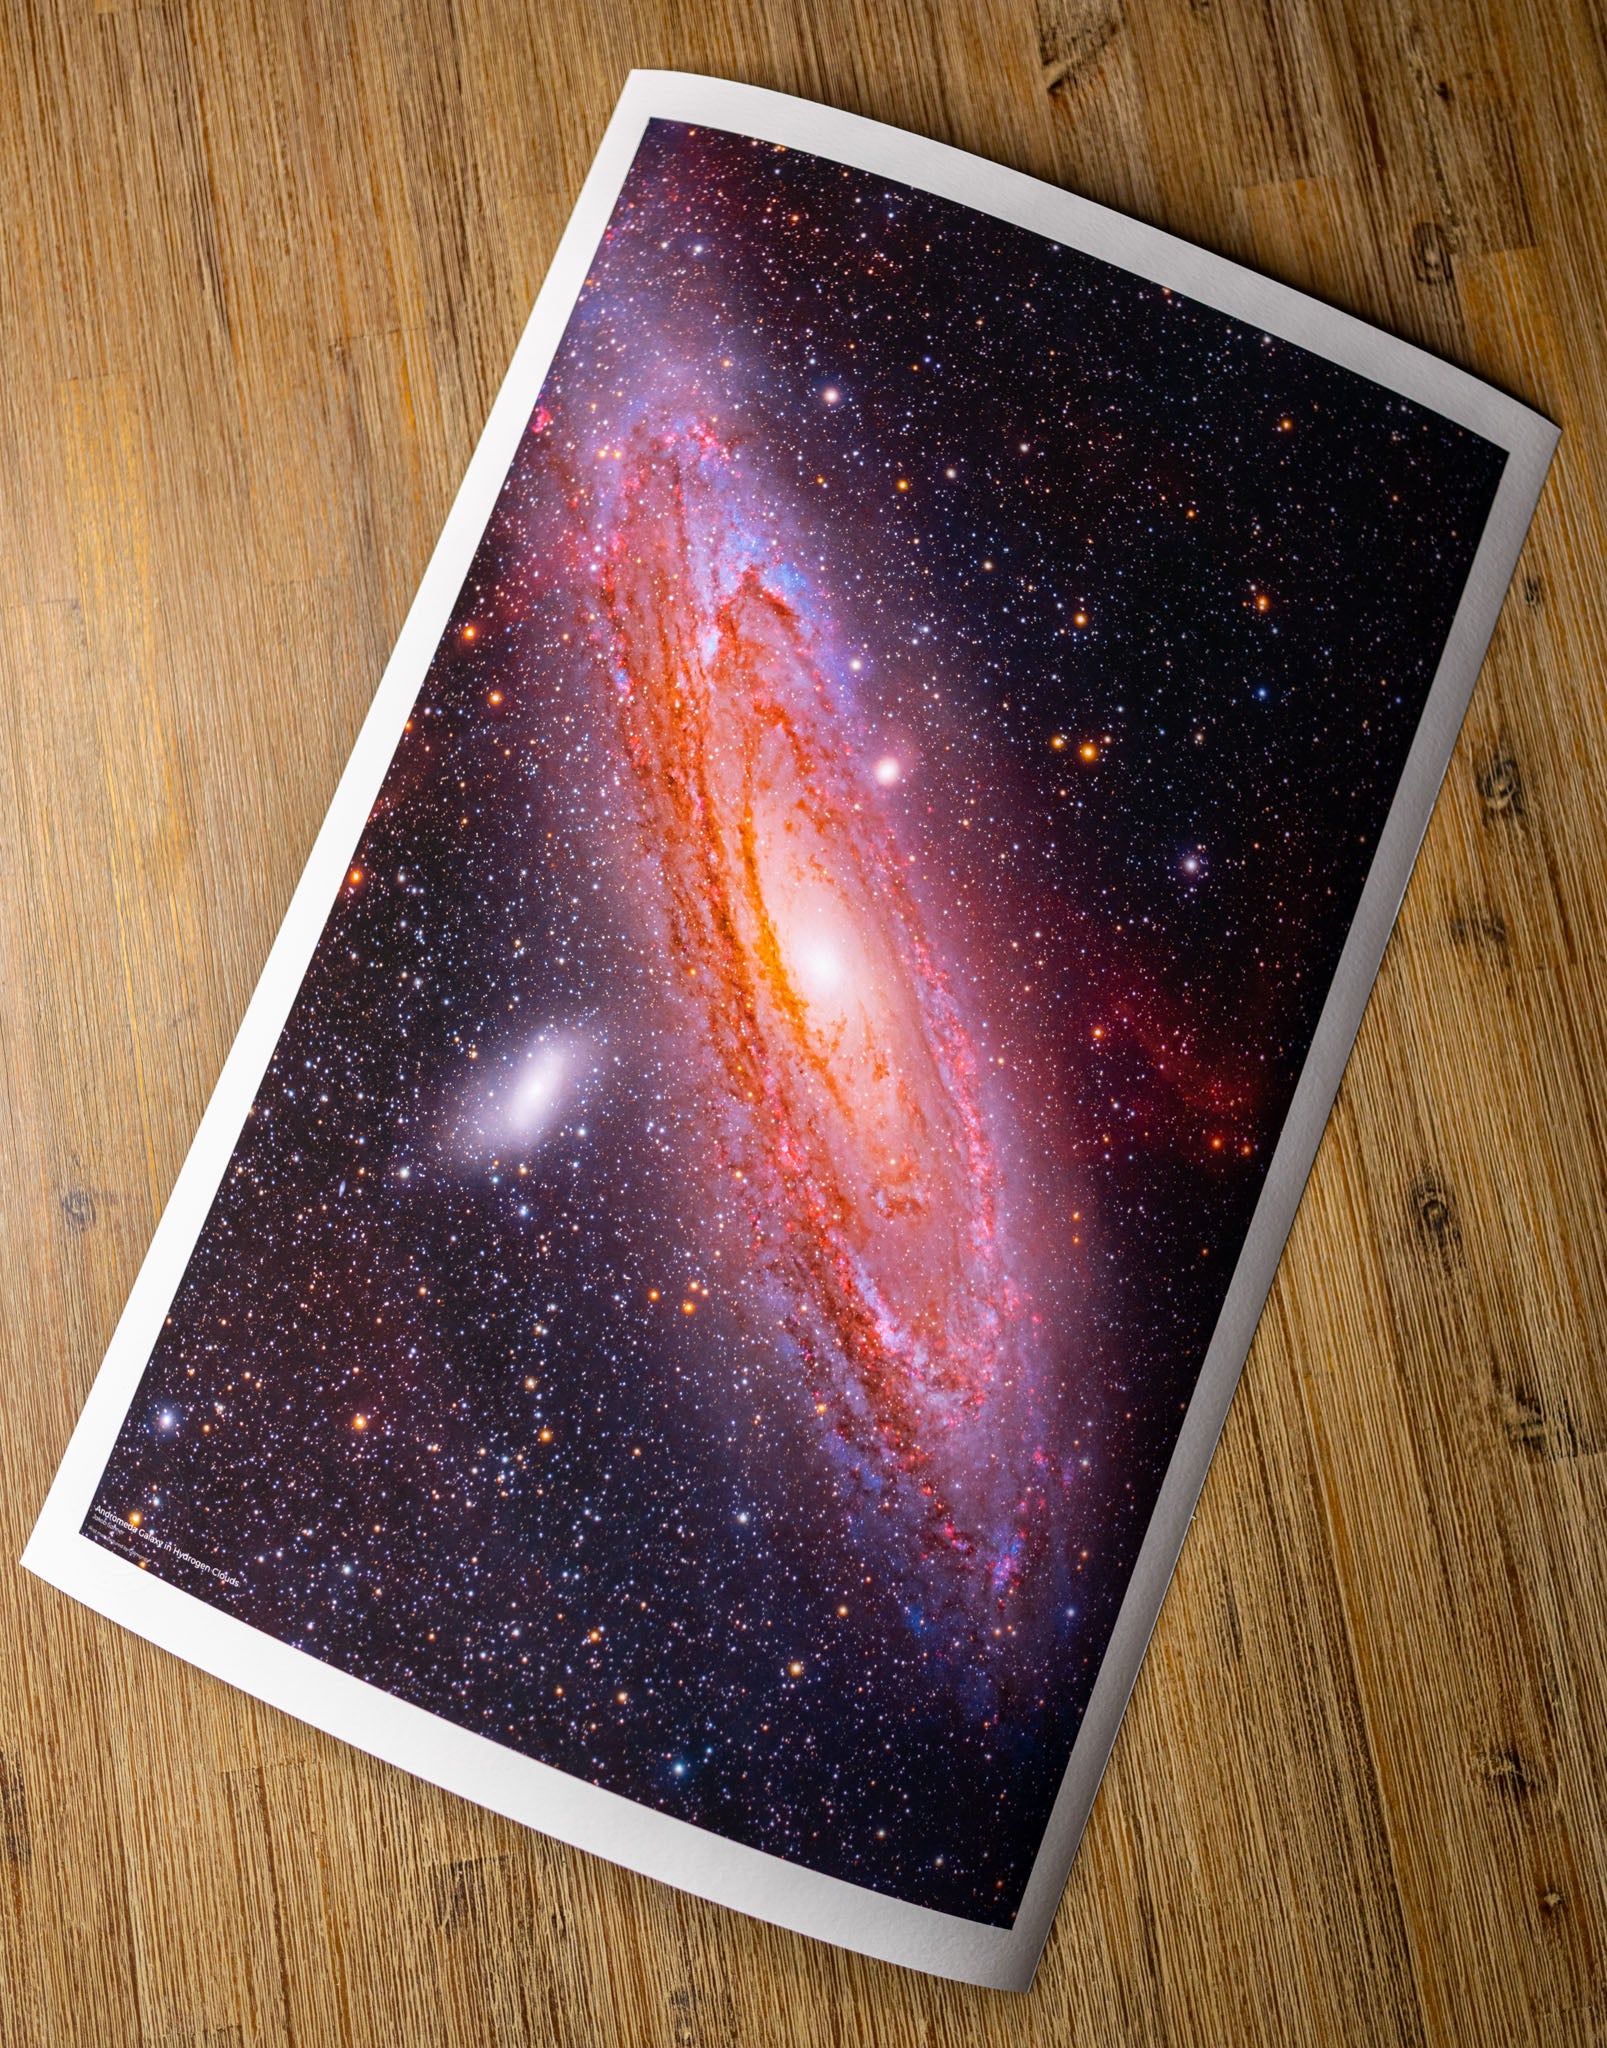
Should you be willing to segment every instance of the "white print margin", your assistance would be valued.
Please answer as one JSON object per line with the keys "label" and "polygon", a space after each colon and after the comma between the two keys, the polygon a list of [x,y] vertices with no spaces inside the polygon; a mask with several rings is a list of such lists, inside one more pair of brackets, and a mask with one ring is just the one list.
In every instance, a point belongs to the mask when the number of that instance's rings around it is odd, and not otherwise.
{"label": "white print margin", "polygon": [[[907,1967],[997,1988],[1025,1990],[1031,1981],[1236,1384],[1547,471],[1558,431],[1538,414],[1465,373],[1339,311],[1190,244],[994,163],[868,120],[760,89],[671,72],[634,71],[625,86],[39,1519],[22,1563],[101,1613],[236,1686],[438,1786],[640,1872],[777,1924]],[[1174,290],[1409,398],[1507,450],[1508,461],[1014,1926],[1009,1930],[911,1905],[756,1851],[552,1769],[318,1661],[143,1571],[79,1532],[563,334],[645,128],[654,118],[735,132],[874,173],[992,215]]]}

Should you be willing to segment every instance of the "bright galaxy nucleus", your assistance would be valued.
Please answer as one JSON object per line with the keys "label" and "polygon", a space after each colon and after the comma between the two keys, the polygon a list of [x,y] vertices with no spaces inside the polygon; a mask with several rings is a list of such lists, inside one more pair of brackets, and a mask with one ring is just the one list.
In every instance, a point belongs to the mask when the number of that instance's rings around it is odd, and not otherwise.
{"label": "bright galaxy nucleus", "polygon": [[836,1437],[860,1511],[891,1518],[940,1598],[999,1598],[1014,1585],[1046,1495],[1014,1469],[1031,1464],[1028,1318],[1001,1241],[1001,1162],[980,1094],[977,1053],[910,886],[886,797],[900,768],[863,745],[853,705],[822,671],[804,589],[755,529],[731,452],[704,424],[638,434],[599,509],[599,611],[621,750],[629,763],[659,931],[708,1062],[727,1169],[743,1182],[755,1248],[774,1278],[781,1327],[816,1411]]}

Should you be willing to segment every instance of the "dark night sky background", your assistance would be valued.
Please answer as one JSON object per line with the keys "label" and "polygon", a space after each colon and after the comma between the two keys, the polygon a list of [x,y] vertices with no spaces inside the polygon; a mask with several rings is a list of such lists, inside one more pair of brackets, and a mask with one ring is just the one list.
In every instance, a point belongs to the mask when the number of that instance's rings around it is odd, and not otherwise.
{"label": "dark night sky background", "polygon": [[[807,155],[659,122],[651,126],[106,1473],[86,1532],[256,1627],[517,1750],[742,1841],[922,1904],[1006,1924],[1016,1907],[1496,487],[1502,453],[1435,415],[1249,327],[988,217]],[[825,1413],[852,1374],[776,1329],[791,1279],[728,1186],[744,1130],[677,972],[653,835],[664,828],[625,757],[608,681],[622,644],[603,561],[629,504],[652,506],[658,449],[702,447],[685,489],[721,511],[712,577],[751,571],[774,595],[792,681],[842,759],[841,843],[897,867],[932,955],[910,1002],[952,1001],[1001,1189],[1001,1252],[1034,1322],[1020,1354],[1032,1412],[974,1424],[973,1467],[1033,1478],[1030,1559],[1004,1613],[956,1561],[922,1559],[891,1465],[869,1514]],[[701,633],[685,580],[654,626]],[[514,1130],[507,1107],[540,1068],[542,1109]],[[956,1260],[957,1298],[987,1271]]]}

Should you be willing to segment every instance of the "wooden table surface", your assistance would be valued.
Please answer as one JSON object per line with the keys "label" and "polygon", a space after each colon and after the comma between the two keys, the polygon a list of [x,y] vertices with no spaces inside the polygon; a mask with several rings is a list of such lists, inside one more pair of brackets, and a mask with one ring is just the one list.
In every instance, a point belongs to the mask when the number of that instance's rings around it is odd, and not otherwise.
{"label": "wooden table surface", "polygon": [[0,17],[0,1558],[20,1552],[624,74],[633,63],[726,73],[904,124],[1113,203],[1342,304],[1506,386],[1562,423],[1564,438],[1184,1556],[1032,1995],[979,1994],[852,1958],[642,1881],[417,1784],[161,1655],[8,1565],[0,1569],[0,2040],[8,2044],[880,2044],[1606,2040],[1607,1534],[1607,1025],[1607,631],[1603,630],[1607,19],[1585,0],[862,0],[862,5],[614,4],[102,5],[66,0]]}

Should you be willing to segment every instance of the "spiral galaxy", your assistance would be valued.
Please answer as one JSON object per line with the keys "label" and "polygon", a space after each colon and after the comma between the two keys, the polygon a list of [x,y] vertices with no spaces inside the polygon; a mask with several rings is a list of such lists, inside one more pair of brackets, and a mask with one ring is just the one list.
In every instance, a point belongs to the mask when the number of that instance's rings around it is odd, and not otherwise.
{"label": "spiral galaxy", "polygon": [[940,1559],[999,1595],[1019,1574],[1025,1530],[1000,1526],[997,1477],[1000,1412],[1016,1402],[1027,1349],[1021,1296],[1000,1250],[1000,1166],[980,1101],[977,1054],[912,892],[887,801],[890,757],[871,763],[852,708],[822,674],[805,620],[747,534],[730,452],[709,429],[692,424],[634,437],[611,495],[598,596],[622,753],[629,763],[657,914],[714,1075],[728,1168],[744,1187],[754,1246],[777,1282],[788,1346],[872,1511],[892,1515],[924,1560]]}

